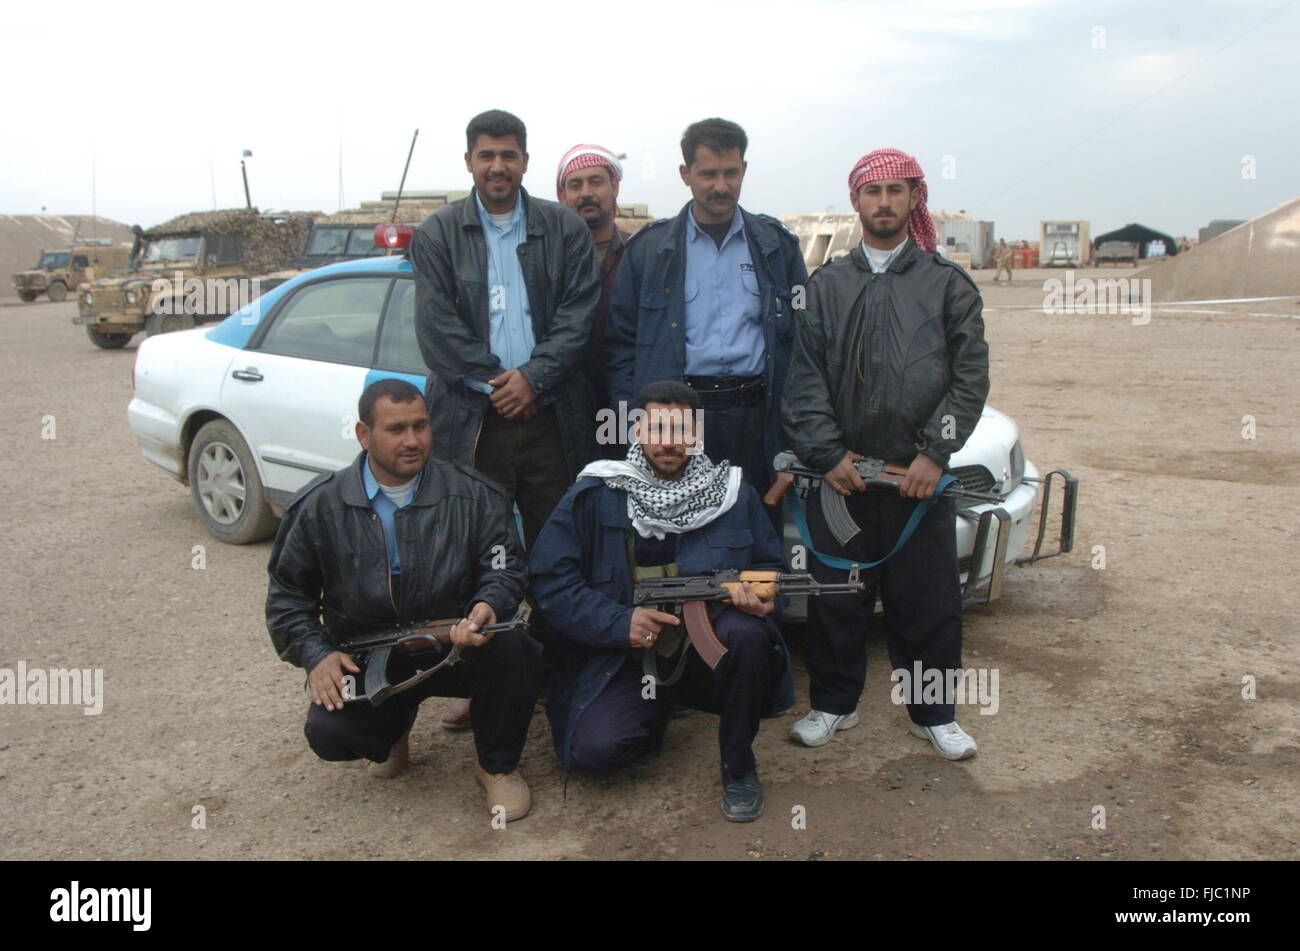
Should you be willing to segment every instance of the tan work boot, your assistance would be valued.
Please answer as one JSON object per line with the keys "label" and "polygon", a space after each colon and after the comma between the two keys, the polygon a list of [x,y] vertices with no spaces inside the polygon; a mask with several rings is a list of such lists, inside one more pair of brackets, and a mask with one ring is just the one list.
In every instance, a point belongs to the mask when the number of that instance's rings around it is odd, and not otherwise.
{"label": "tan work boot", "polygon": [[409,729],[397,741],[391,749],[388,758],[381,763],[370,762],[367,766],[367,772],[372,777],[388,779],[395,777],[405,770],[409,762]]}
{"label": "tan work boot", "polygon": [[531,809],[531,795],[528,785],[518,770],[505,774],[489,774],[480,766],[476,764],[476,781],[484,790],[490,813],[498,805],[504,807],[504,817],[506,821],[511,821],[524,817]]}
{"label": "tan work boot", "polygon": [[440,717],[440,721],[444,729],[455,731],[465,730],[471,726],[470,717],[470,699],[455,699],[444,707]]}

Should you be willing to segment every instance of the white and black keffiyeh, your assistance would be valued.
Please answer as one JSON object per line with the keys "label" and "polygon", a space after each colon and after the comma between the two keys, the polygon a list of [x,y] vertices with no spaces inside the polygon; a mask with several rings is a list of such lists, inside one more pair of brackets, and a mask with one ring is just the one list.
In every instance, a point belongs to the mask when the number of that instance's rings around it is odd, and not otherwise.
{"label": "white and black keffiyeh", "polygon": [[702,452],[689,456],[681,479],[672,481],[656,478],[640,444],[633,443],[625,460],[599,460],[588,465],[579,474],[579,478],[590,476],[601,478],[609,487],[625,491],[628,497],[628,516],[640,536],[662,539],[668,534],[686,533],[708,524],[730,509],[737,501],[741,479],[741,469],[727,464],[715,465]]}

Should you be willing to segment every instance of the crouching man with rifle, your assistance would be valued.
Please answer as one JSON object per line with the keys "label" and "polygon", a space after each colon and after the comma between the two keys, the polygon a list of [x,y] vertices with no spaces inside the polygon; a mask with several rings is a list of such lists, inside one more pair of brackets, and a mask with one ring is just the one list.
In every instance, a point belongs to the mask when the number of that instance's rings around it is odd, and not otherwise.
{"label": "crouching man with rifle", "polygon": [[712,462],[702,451],[693,451],[701,434],[700,396],[683,382],[663,381],[645,386],[635,401],[642,414],[625,461],[603,460],[588,465],[549,517],[530,555],[531,590],[536,604],[559,634],[547,708],[558,758],[566,768],[603,774],[653,757],[660,748],[674,702],[718,714],[723,814],[732,821],[750,821],[762,814],[763,798],[752,747],[762,717],[781,713],[795,702],[789,654],[773,618],[777,601],[761,599],[748,582],[736,581],[727,604],[710,617],[714,647],[699,653],[679,616],[661,609],[671,598],[637,606],[633,592],[638,581],[709,575],[718,570],[784,570],[783,548],[755,490],[742,481],[739,468]]}
{"label": "crouching man with rifle", "polygon": [[372,776],[393,777],[408,764],[408,735],[421,702],[431,696],[470,697],[478,782],[486,792],[488,809],[508,820],[523,817],[532,805],[528,785],[516,770],[541,682],[541,649],[516,617],[527,578],[521,550],[504,492],[472,469],[430,457],[429,417],[421,391],[405,381],[384,378],[368,386],[360,398],[356,434],[363,450],[348,468],[320,476],[297,494],[286,507],[268,565],[267,624],[279,657],[307,670],[310,698],[305,733],[312,750],[325,760],[369,759]]}
{"label": "crouching man with rifle", "polygon": [[[861,565],[867,588],[861,595],[810,601],[806,649],[812,710],[793,726],[794,739],[818,747],[859,721],[856,709],[866,678],[866,631],[878,589],[883,601],[890,659],[895,669],[937,671],[946,685],[948,671],[961,668],[962,605],[950,476],[943,473],[951,454],[961,448],[979,420],[990,383],[980,294],[968,274],[936,253],[934,225],[926,208],[926,184],[918,162],[896,149],[879,149],[861,158],[849,175],[850,200],[861,220],[864,241],[847,256],[823,266],[810,280],[783,399],[784,432],[801,466],[784,465],[785,477],[824,476],[807,511],[805,543],[811,548],[809,566],[820,580],[837,580],[851,564]],[[976,743],[955,721],[954,697],[909,702],[910,733],[930,741],[941,756],[956,760],[975,755]]]}

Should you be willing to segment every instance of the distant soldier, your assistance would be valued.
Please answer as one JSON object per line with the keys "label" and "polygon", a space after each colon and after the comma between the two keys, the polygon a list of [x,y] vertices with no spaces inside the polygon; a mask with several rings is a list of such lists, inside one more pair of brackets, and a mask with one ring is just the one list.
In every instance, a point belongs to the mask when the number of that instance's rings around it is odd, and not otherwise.
{"label": "distant soldier", "polygon": [[1007,283],[1012,283],[1012,265],[1013,253],[1011,248],[1006,245],[1005,239],[999,239],[998,245],[994,249],[994,259],[997,266],[997,271],[995,275],[995,282],[999,282],[1004,269],[1007,274]]}

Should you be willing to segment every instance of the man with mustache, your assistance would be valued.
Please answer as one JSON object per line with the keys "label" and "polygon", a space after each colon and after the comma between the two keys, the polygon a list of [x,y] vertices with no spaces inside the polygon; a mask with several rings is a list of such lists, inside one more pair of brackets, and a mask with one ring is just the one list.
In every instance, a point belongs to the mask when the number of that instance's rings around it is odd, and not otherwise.
{"label": "man with mustache", "polygon": [[525,124],[508,112],[492,110],[474,117],[467,126],[465,162],[475,184],[471,195],[434,211],[415,231],[409,254],[416,282],[416,331],[429,374],[427,389],[434,453],[476,468],[501,485],[521,513],[526,545],[531,545],[549,513],[583,465],[595,456],[595,408],[584,361],[599,295],[592,238],[584,219],[560,204],[533,197],[520,184],[528,165]]}
{"label": "man with mustache", "polygon": [[[745,173],[747,138],[739,124],[714,117],[690,125],[683,134],[680,174],[693,196],[675,219],[660,221],[641,229],[630,240],[614,283],[604,347],[607,383],[614,412],[650,381],[680,379],[699,393],[709,418],[711,456],[740,466],[746,481],[763,494],[772,483],[772,458],[784,446],[780,421],[780,399],[793,343],[792,297],[801,294],[808,275],[796,238],[773,217],[748,212],[738,205]],[[779,508],[770,514],[779,525]]]}
{"label": "man with mustache", "polygon": [[[588,349],[589,372],[598,408],[607,405],[607,395],[600,352],[607,320],[612,285],[629,234],[616,227],[617,203],[623,170],[618,158],[609,150],[597,145],[579,144],[572,148],[561,158],[557,172],[557,191],[560,202],[582,216],[589,228],[594,242],[601,290]],[[622,447],[601,446],[602,453],[612,458],[623,454]]]}
{"label": "man with mustache", "polygon": [[712,622],[728,652],[713,671],[695,653],[676,616],[645,607],[633,607],[633,583],[647,578],[698,575],[722,569],[784,569],[783,548],[758,496],[736,467],[714,465],[700,449],[700,395],[682,382],[667,380],[648,385],[637,395],[636,439],[623,461],[603,460],[590,464],[554,510],[529,558],[533,598],[559,631],[547,709],[557,754],[565,768],[604,774],[651,758],[659,751],[674,702],[719,714],[723,814],[731,821],[750,821],[762,814],[763,798],[752,747],[761,717],[777,715],[795,702],[789,655],[774,620],[776,604],[759,600],[747,583]]}
{"label": "man with mustache", "polygon": [[[896,149],[879,149],[859,159],[849,176],[850,200],[862,223],[863,241],[851,253],[822,267],[811,277],[784,399],[784,425],[793,450],[805,464],[826,473],[820,489],[845,495],[849,513],[863,530],[842,547],[828,529],[819,503],[806,508],[814,556],[808,566],[819,581],[841,581],[845,571],[822,562],[821,554],[865,565],[888,555],[921,499],[931,499],[952,453],[959,451],[979,421],[990,384],[980,294],[966,271],[936,253],[935,229],[926,207],[927,188],[917,161]],[[810,599],[806,651],[812,711],[794,725],[793,738],[816,747],[858,722],[856,707],[866,679],[866,630],[879,589],[884,607],[890,657],[895,669],[937,671],[947,685],[947,671],[961,669],[962,608],[952,499],[937,499],[896,554],[863,573],[866,591],[845,597]],[[954,697],[908,704],[911,733],[930,742],[944,759],[964,759],[976,754],[976,743],[955,721]],[[908,470],[899,492],[868,491],[852,463],[861,456],[882,459]]]}
{"label": "man with mustache", "polygon": [[[305,730],[310,748],[328,761],[371,760],[370,775],[390,779],[406,769],[409,758],[409,733],[421,702],[431,696],[472,697],[477,781],[485,790],[490,811],[499,805],[507,822],[527,814],[532,801],[527,784],[517,770],[541,679],[540,646],[522,632],[481,633],[481,627],[512,618],[524,594],[526,573],[512,515],[502,491],[472,469],[430,457],[429,415],[419,389],[400,379],[380,379],[361,394],[355,431],[363,451],[347,468],[318,477],[288,502],[270,557],[265,619],[279,657],[307,671],[311,699]],[[364,673],[351,655],[338,650],[340,641],[375,630],[441,617],[463,617],[450,634],[464,650],[461,660],[378,706],[349,698],[349,686],[364,682]]]}

